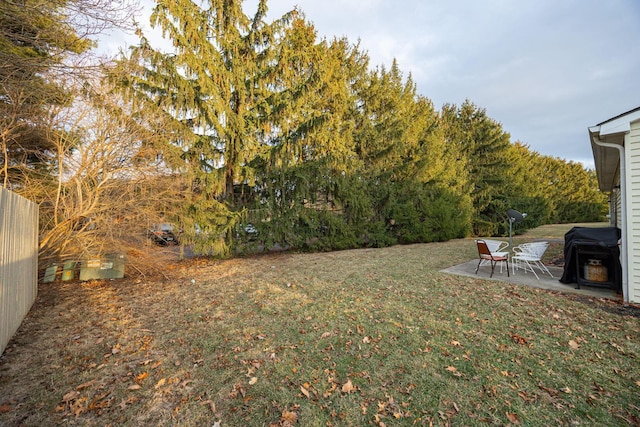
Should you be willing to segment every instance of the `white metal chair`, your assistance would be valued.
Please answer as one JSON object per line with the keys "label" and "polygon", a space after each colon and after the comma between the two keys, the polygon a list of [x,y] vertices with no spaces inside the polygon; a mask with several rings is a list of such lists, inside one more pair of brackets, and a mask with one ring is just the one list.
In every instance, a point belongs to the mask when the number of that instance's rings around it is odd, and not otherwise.
{"label": "white metal chair", "polygon": [[547,242],[532,242],[530,243],[524,243],[514,247],[513,250],[514,254],[511,258],[512,264],[512,270],[515,275],[515,270],[521,268],[525,271],[531,271],[539,281],[539,277],[534,268],[535,265],[542,273],[546,273],[553,277],[553,276],[546,266],[542,263],[541,259],[550,244]]}
{"label": "white metal chair", "polygon": [[496,253],[500,253],[509,246],[509,243],[505,241],[495,240],[486,239],[482,239],[487,245],[490,251],[495,254]]}

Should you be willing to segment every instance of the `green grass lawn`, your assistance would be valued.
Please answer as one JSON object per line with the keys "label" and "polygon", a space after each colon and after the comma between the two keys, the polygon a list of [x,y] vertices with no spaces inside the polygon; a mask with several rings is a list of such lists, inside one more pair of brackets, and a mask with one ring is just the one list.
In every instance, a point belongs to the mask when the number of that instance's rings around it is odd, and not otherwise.
{"label": "green grass lawn", "polygon": [[477,257],[471,238],[447,242],[314,254],[280,254],[223,261],[194,260],[166,267],[171,280],[154,282],[139,280],[53,284],[41,287],[37,302],[0,361],[0,425],[97,425],[271,426],[562,425],[639,425],[640,413],[640,311],[612,301],[566,295],[481,279],[456,277],[438,270]]}

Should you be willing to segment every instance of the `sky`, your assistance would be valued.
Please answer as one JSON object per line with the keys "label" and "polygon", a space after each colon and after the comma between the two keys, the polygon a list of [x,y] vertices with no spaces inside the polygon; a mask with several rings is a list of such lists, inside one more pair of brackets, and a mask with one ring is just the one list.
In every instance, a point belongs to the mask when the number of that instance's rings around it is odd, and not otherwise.
{"label": "sky", "polygon": [[[410,74],[420,94],[430,99],[438,110],[445,104],[461,104],[467,99],[482,108],[510,134],[512,142],[520,141],[541,154],[579,162],[592,169],[593,159],[588,134],[589,127],[640,106],[640,0],[305,0],[267,0],[269,22],[297,7],[315,27],[319,38],[345,37],[369,55],[371,68],[390,67],[394,58],[406,78]],[[245,0],[244,10],[250,17],[255,13],[257,0]],[[149,18],[140,17],[145,24]]]}

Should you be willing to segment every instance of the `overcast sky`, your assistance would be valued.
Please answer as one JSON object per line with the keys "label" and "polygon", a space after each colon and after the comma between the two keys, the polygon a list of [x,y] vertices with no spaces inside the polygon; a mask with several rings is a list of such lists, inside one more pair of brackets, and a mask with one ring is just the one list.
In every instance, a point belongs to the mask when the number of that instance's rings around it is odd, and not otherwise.
{"label": "overcast sky", "polygon": [[[445,103],[461,104],[466,99],[485,109],[490,117],[501,123],[513,141],[521,141],[538,153],[581,162],[591,168],[593,163],[587,128],[640,105],[640,0],[268,0],[270,21],[297,6],[315,26],[319,37],[347,37],[353,44],[360,40],[360,46],[371,57],[371,66],[390,66],[395,57],[405,76],[412,75],[419,93],[432,100],[437,110]],[[258,0],[246,0],[244,6],[247,14],[252,17]]]}

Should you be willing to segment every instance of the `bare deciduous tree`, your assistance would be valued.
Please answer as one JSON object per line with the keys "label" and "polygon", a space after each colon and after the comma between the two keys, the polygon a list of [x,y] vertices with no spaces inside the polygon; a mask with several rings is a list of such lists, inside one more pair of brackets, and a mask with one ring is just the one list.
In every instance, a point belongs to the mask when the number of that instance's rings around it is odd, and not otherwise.
{"label": "bare deciduous tree", "polygon": [[74,94],[64,90],[62,82],[74,78],[81,82],[88,75],[95,75],[99,62],[91,49],[97,42],[92,38],[111,29],[131,30],[134,26],[133,17],[139,9],[137,0],[5,0],[0,3],[0,180],[4,188],[12,188],[20,191],[23,187],[19,173],[13,173],[15,168],[20,169],[24,163],[41,162],[41,154],[50,148],[50,142],[44,138],[46,131],[43,127],[49,120],[50,107],[70,104]]}
{"label": "bare deciduous tree", "polygon": [[[132,117],[118,98],[107,93],[107,88],[99,88],[83,99],[78,98],[72,108],[59,108],[52,112],[46,137],[52,144],[45,163],[51,167],[41,174],[30,171],[22,174],[25,180],[22,195],[40,202],[41,241],[40,246],[40,263],[45,264],[56,261],[85,259],[107,253],[127,253],[144,265],[144,254],[136,249],[148,244],[147,231],[151,225],[175,216],[184,186],[179,175],[174,174],[165,164],[156,143],[157,132]],[[148,266],[138,266],[141,271]]]}

